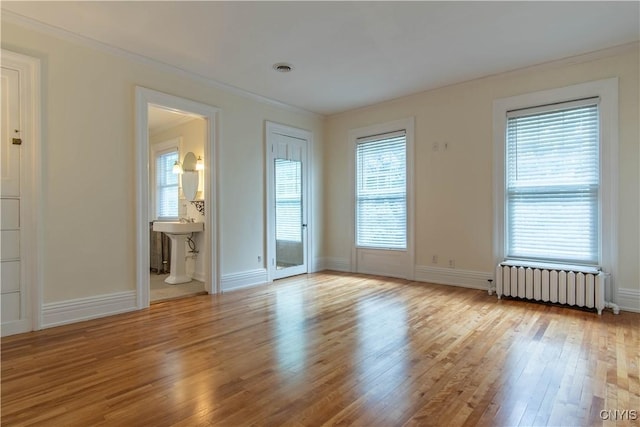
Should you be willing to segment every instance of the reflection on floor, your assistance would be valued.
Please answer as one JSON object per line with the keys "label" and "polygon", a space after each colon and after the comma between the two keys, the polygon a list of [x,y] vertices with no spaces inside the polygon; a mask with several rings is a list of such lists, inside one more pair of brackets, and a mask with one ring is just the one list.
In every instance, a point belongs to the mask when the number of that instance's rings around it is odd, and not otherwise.
{"label": "reflection on floor", "polygon": [[168,277],[168,274],[163,274],[159,275],[151,272],[150,277],[150,301],[155,302],[195,295],[206,293],[204,286],[204,283],[196,280],[186,283],[174,285],[167,284],[163,281]]}

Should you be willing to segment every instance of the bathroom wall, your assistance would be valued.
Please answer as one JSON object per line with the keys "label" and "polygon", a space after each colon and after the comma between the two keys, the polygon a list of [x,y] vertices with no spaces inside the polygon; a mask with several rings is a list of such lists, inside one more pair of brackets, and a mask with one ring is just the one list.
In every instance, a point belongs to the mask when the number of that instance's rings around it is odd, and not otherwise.
{"label": "bathroom wall", "polygon": [[[2,15],[1,48],[41,59],[42,101],[42,175],[41,224],[39,244],[44,305],[136,290],[135,89],[137,85],[204,103],[220,108],[220,137],[216,159],[219,169],[219,215],[221,276],[265,269],[265,215],[264,128],[267,120],[309,130],[313,133],[312,172],[314,181],[311,201],[315,222],[322,224],[322,151],[324,118],[316,115],[230,90],[179,71],[109,51],[56,30],[9,20]],[[313,254],[321,256],[323,235],[319,226],[313,228]]]}

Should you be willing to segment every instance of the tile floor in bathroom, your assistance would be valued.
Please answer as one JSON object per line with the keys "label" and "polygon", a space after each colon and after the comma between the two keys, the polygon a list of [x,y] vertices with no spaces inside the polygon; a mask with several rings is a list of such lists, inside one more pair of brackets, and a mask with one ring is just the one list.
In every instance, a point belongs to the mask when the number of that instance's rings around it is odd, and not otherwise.
{"label": "tile floor in bathroom", "polygon": [[150,300],[152,303],[172,299],[207,293],[205,292],[204,283],[196,280],[186,283],[174,285],[169,285],[163,281],[168,277],[168,274],[157,274],[152,272],[150,275]]}

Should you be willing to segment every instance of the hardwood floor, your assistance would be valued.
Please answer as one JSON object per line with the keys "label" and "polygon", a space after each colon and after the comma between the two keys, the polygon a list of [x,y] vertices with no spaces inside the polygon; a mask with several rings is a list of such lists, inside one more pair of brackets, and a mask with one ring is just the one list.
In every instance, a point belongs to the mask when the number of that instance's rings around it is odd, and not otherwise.
{"label": "hardwood floor", "polygon": [[[481,291],[368,276],[333,273],[321,273],[278,281],[273,285],[214,296],[201,296],[156,304],[149,309],[2,339],[1,425],[92,426],[187,426],[302,425],[415,426],[616,425],[610,421],[618,409],[618,425],[639,425],[633,417],[640,418],[640,314],[597,314],[559,307],[496,299]],[[608,409],[609,421],[603,423],[600,414]]]}

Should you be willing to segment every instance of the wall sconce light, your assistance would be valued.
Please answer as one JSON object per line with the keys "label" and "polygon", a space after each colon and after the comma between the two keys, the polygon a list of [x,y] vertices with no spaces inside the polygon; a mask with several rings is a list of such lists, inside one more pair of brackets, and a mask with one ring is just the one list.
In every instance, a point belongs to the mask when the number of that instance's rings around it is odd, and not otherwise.
{"label": "wall sconce light", "polygon": [[176,174],[182,174],[183,172],[182,166],[178,160],[177,159],[174,163],[172,170],[173,173]]}
{"label": "wall sconce light", "polygon": [[202,159],[199,155],[196,164],[196,168],[195,168],[197,171],[204,170],[204,164]]}

